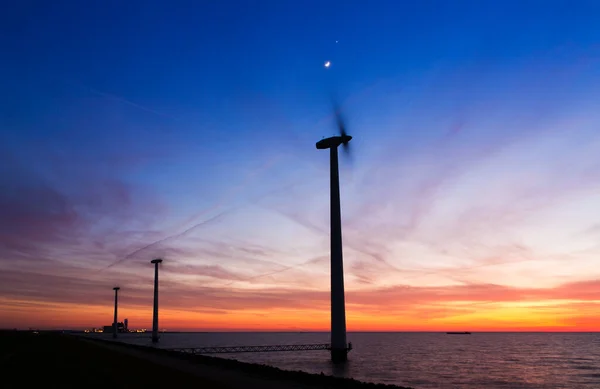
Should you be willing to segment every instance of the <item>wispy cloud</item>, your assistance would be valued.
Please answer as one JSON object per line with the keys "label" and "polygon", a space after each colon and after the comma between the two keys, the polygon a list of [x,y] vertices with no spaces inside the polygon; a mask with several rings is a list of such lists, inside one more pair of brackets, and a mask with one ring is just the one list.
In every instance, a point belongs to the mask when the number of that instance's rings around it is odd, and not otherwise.
{"label": "wispy cloud", "polygon": [[[174,118],[121,97],[86,87],[88,92],[150,114],[142,118],[99,104],[87,105],[76,99],[63,111],[65,119],[38,117],[26,134],[0,134],[0,282],[1,306],[27,320],[26,307],[43,312],[83,309],[99,321],[110,307],[112,285],[123,286],[123,304],[140,320],[148,320],[152,285],[150,259],[163,256],[161,294],[169,326],[190,328],[196,320],[216,326],[260,325],[259,318],[278,312],[281,328],[325,326],[329,304],[329,193],[328,156],[314,148],[314,141],[334,128],[326,108],[298,115],[285,103],[272,98],[241,98],[235,101],[238,118],[210,115],[218,129],[200,137],[206,122],[183,123],[167,135],[155,130],[157,117]],[[343,235],[349,326],[356,328],[388,328],[406,322],[406,328],[472,322],[501,325],[503,316],[525,327],[552,321],[552,313],[565,323],[589,325],[598,297],[595,261],[600,249],[596,241],[598,199],[600,156],[599,117],[595,110],[596,92],[572,89],[568,81],[574,70],[549,67],[531,60],[523,72],[496,74],[497,68],[437,66],[411,81],[399,76],[379,82],[347,99],[344,110],[353,126],[356,162],[351,169],[342,169]],[[381,321],[373,323],[374,312]]]}

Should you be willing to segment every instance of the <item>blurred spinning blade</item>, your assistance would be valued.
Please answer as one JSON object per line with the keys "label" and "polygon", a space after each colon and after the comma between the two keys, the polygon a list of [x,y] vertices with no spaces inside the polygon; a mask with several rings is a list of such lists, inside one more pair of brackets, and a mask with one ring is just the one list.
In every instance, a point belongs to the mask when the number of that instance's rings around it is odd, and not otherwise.
{"label": "blurred spinning blade", "polygon": [[333,105],[336,122],[338,128],[339,134],[342,138],[342,148],[347,159],[352,163],[352,154],[349,141],[353,138],[347,134],[345,121],[341,112],[339,105],[333,99]]}

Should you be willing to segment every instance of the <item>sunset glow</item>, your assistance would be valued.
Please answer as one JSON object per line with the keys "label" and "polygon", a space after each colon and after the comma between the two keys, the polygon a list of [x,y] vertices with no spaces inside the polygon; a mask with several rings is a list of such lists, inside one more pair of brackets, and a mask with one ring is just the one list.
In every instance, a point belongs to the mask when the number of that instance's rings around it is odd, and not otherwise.
{"label": "sunset glow", "polygon": [[[355,159],[340,162],[347,322],[348,331],[600,331],[600,47],[600,29],[566,29],[562,34],[542,33],[563,20],[561,12],[540,15],[534,24],[527,16],[504,22],[493,15],[511,15],[508,5],[483,6],[465,12],[450,7],[444,17],[430,18],[426,6],[395,5],[394,20],[386,7],[374,7],[368,23],[348,23],[363,12],[358,5],[324,6],[335,18],[318,17],[305,11],[307,4],[297,3],[281,18],[246,5],[226,24],[213,21],[227,6],[227,1],[164,14],[158,7],[123,17],[104,28],[102,16],[121,14],[109,7],[81,5],[80,17],[62,21],[60,4],[38,14],[23,5],[23,17],[46,32],[31,32],[26,50],[9,46],[11,60],[1,75],[0,153],[0,328],[85,328],[111,324],[114,285],[120,286],[119,319],[128,318],[131,328],[151,328],[153,259],[160,256],[160,327],[168,330],[237,331],[327,331],[329,327],[329,156],[315,148],[315,142],[335,132],[329,92],[332,87],[341,100]],[[592,12],[572,11],[572,26],[595,25]],[[130,40],[121,37],[135,19],[135,33]],[[424,33],[434,23],[440,33]]]}

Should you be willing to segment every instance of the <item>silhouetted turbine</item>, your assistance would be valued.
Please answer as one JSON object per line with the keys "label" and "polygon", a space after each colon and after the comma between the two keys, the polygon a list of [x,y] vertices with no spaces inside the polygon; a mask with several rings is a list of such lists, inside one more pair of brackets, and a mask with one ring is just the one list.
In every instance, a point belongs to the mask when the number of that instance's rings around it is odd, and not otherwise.
{"label": "silhouetted turbine", "polygon": [[118,307],[118,292],[120,289],[120,287],[114,287],[113,289],[115,292],[114,312],[113,329],[113,338],[117,338],[117,331],[118,325],[117,327]]}
{"label": "silhouetted turbine", "polygon": [[347,360],[348,347],[346,337],[346,327],[344,285],[342,240],[340,199],[338,156],[338,147],[343,144],[346,149],[348,142],[353,138],[347,135],[341,119],[337,116],[339,129],[341,135],[323,139],[316,143],[317,149],[330,149],[330,186],[331,260],[331,356],[333,362],[343,362]]}
{"label": "silhouetted turbine", "polygon": [[155,343],[159,341],[158,332],[158,269],[159,265],[162,261],[162,259],[154,259],[150,262],[155,265],[154,289],[153,317],[152,338],[152,342]]}

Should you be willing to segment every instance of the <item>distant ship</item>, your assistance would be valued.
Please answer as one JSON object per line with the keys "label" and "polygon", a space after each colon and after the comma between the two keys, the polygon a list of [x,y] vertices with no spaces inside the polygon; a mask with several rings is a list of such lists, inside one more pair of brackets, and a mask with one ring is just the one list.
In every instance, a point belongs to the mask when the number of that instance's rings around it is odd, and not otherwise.
{"label": "distant ship", "polygon": [[469,335],[472,333],[470,332],[446,332],[446,334],[464,335]]}

